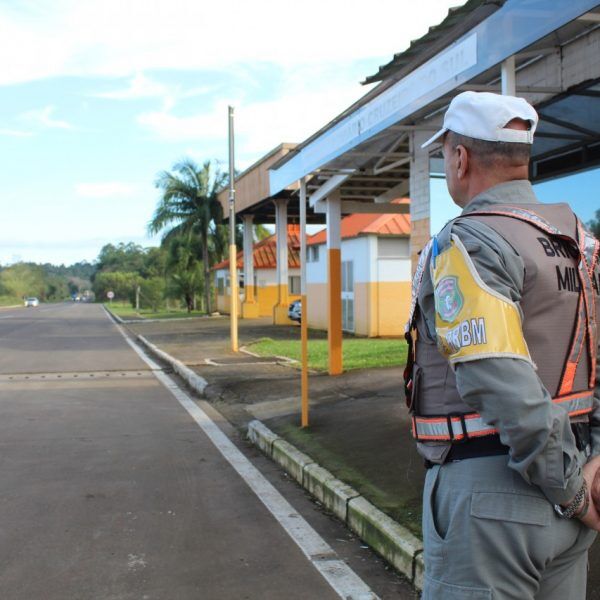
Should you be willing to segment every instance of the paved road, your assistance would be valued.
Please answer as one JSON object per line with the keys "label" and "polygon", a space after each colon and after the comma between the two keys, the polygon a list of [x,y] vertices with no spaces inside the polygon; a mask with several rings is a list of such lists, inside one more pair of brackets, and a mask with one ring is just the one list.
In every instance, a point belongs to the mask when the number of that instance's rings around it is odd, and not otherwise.
{"label": "paved road", "polygon": [[[122,337],[100,306],[66,304],[0,311],[0,598],[8,600],[128,599],[147,600],[308,598],[326,600],[339,597],[186,411]],[[408,586],[390,573],[337,524],[317,511],[304,495],[252,450],[246,449],[252,460],[347,562],[380,597],[413,598]]]}

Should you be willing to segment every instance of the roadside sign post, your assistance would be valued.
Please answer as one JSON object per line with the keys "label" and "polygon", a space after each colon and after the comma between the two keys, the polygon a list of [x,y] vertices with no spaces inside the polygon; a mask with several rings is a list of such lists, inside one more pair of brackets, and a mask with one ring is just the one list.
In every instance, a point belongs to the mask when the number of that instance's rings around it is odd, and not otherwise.
{"label": "roadside sign post", "polygon": [[237,255],[235,236],[236,225],[235,220],[235,189],[234,185],[235,181],[234,152],[234,107],[228,106],[229,126],[229,220],[230,230],[229,251],[230,273],[230,325],[231,347],[234,352],[238,352],[238,298],[237,265],[236,263]]}
{"label": "roadside sign post", "polygon": [[107,292],[107,297],[109,300],[109,302],[112,306],[112,301],[115,295],[113,291],[112,290]]}

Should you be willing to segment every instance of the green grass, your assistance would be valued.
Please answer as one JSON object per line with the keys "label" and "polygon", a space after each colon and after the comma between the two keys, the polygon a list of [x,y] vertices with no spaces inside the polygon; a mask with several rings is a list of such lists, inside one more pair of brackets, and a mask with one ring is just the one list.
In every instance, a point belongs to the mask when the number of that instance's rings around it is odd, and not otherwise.
{"label": "green grass", "polygon": [[[369,472],[361,471],[351,465],[352,460],[339,448],[332,448],[328,443],[327,435],[319,437],[310,429],[302,429],[296,424],[287,423],[278,425],[268,424],[276,433],[306,453],[315,461],[329,470],[339,479],[355,488],[359,493],[392,518],[409,529],[417,537],[422,538],[421,520],[422,514],[421,485],[416,493],[414,487],[409,485],[398,486],[394,478],[390,478],[389,485],[382,487],[375,484]],[[407,465],[400,465],[405,469]],[[399,464],[394,468],[400,468]]]}
{"label": "green grass", "polygon": [[119,317],[126,319],[136,318],[147,319],[161,319],[193,317],[203,316],[206,313],[199,311],[193,311],[189,313],[184,309],[176,309],[153,311],[150,309],[142,309],[138,312],[128,303],[118,302],[105,303],[106,307]]}
{"label": "green grass", "polygon": [[22,299],[16,297],[4,296],[0,296],[0,307],[5,306],[3,307],[10,306],[23,305],[23,303]]}
{"label": "green grass", "polygon": [[[407,346],[405,340],[395,339],[345,338],[342,345],[343,349],[343,365],[345,370],[379,367],[400,366],[406,364]],[[249,345],[251,350],[262,356],[284,356],[299,361],[301,357],[301,348],[299,340],[274,340],[270,338],[264,338]],[[309,368],[316,370],[328,370],[328,340],[309,340]]]}

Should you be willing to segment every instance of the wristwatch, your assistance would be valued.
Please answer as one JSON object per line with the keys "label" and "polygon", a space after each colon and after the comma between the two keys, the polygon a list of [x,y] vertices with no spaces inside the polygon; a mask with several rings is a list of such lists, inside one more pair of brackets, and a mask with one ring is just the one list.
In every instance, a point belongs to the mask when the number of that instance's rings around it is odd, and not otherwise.
{"label": "wristwatch", "polygon": [[[587,491],[587,485],[585,479],[582,486],[573,499],[565,508],[557,504],[553,505],[555,510],[559,516],[566,519],[570,519],[576,516],[585,516],[589,505],[589,499]],[[584,503],[583,508],[578,510],[583,502]]]}

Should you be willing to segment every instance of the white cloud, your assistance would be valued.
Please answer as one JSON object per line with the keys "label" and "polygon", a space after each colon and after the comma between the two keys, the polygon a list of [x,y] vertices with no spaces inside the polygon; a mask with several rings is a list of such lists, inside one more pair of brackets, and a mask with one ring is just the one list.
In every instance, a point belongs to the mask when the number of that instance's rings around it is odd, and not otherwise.
{"label": "white cloud", "polygon": [[406,47],[411,40],[424,34],[428,27],[440,21],[457,0],[422,0],[416,4],[394,0],[373,0],[366,8],[363,0],[306,0],[296,3],[267,0],[210,3],[193,0],[108,0],[101,2],[81,2],[77,0],[40,0],[34,3],[18,3],[0,8],[0,84],[9,84],[62,75],[89,76],[129,76],[154,69],[223,69],[242,64],[255,65],[266,63],[291,68],[301,65],[340,64],[362,59],[388,57]]}
{"label": "white cloud", "polygon": [[10,129],[6,129],[0,128],[0,136],[17,137],[30,137],[34,134],[32,132],[19,130]]}
{"label": "white cloud", "polygon": [[71,124],[66,121],[52,118],[52,116],[55,111],[55,106],[47,106],[43,108],[27,111],[21,114],[20,118],[29,122],[41,125],[48,128],[53,128],[69,130],[74,128]]}
{"label": "white cloud", "polygon": [[75,193],[78,197],[96,199],[114,199],[129,198],[138,194],[140,190],[140,186],[136,184],[124,182],[110,181],[108,182],[81,183],[75,184]]}
{"label": "white cloud", "polygon": [[[236,151],[238,166],[242,168],[282,142],[300,142],[324,125],[365,93],[365,88],[357,83],[345,70],[320,67],[294,70],[283,74],[275,92],[270,98],[262,100],[249,100],[243,94],[234,99],[219,101],[204,111],[181,116],[171,109],[142,112],[137,119],[139,125],[159,138],[169,142],[196,142],[204,146],[208,143],[222,144],[227,137],[227,105],[232,104],[235,108]],[[308,76],[312,76],[312,85],[306,85]]]}
{"label": "white cloud", "polygon": [[130,81],[128,87],[108,92],[97,93],[93,95],[102,98],[121,100],[137,99],[142,98],[164,97],[169,94],[169,88],[163,84],[147,77],[142,73],[136,73]]}
{"label": "white cloud", "polygon": [[127,87],[106,92],[98,92],[91,95],[95,97],[114,100],[134,100],[154,98],[161,99],[163,104],[163,111],[172,110],[179,100],[191,98],[207,94],[217,89],[216,86],[201,86],[185,89],[178,85],[168,85],[149,77],[143,73],[136,73],[129,81]]}

